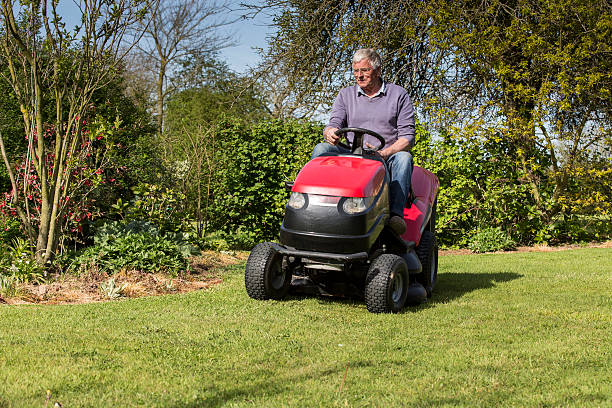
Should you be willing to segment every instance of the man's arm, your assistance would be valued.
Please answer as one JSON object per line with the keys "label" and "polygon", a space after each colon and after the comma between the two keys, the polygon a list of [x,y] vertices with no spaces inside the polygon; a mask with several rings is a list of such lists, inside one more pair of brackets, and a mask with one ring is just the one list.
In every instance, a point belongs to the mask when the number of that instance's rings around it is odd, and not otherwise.
{"label": "man's arm", "polygon": [[397,120],[398,142],[403,139],[408,140],[408,148],[414,147],[415,137],[415,129],[414,108],[409,94],[406,91],[401,97],[399,101],[398,114]]}
{"label": "man's arm", "polygon": [[398,152],[406,150],[409,150],[412,145],[411,141],[406,138],[399,138],[396,142],[389,146],[377,152],[385,159]]}
{"label": "man's arm", "polygon": [[347,119],[347,114],[345,106],[340,93],[339,93],[336,98],[332,107],[328,124],[324,130],[323,134],[325,141],[333,145],[337,144],[339,140],[339,136],[335,135],[335,133],[339,128],[346,127]]}

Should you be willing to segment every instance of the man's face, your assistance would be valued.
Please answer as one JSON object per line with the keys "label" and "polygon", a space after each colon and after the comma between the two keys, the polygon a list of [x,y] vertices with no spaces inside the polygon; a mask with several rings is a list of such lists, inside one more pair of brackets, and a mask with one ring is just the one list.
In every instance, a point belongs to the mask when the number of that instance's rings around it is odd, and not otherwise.
{"label": "man's face", "polygon": [[380,68],[373,70],[370,62],[366,57],[357,63],[353,63],[353,70],[358,87],[359,86],[365,91],[370,91],[375,87],[379,85],[378,79],[380,78]]}

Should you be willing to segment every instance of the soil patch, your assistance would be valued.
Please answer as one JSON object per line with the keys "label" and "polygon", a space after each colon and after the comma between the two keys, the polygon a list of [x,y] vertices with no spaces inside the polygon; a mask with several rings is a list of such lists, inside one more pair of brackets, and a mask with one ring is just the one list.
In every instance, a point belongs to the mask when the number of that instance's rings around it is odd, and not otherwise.
{"label": "soil patch", "polygon": [[202,255],[191,259],[192,271],[175,277],[162,273],[155,274],[129,270],[125,270],[110,276],[105,273],[91,272],[77,276],[71,275],[60,275],[52,276],[47,283],[37,285],[31,284],[20,286],[18,296],[11,298],[0,298],[0,303],[17,304],[74,304],[107,301],[111,299],[108,295],[109,291],[102,290],[103,285],[113,278],[115,287],[123,287],[119,297],[135,298],[146,296],[152,296],[176,293],[183,293],[205,289],[222,282],[222,278],[219,272],[225,267],[239,263],[247,259],[249,253],[244,251],[230,252],[222,252],[204,251]]}

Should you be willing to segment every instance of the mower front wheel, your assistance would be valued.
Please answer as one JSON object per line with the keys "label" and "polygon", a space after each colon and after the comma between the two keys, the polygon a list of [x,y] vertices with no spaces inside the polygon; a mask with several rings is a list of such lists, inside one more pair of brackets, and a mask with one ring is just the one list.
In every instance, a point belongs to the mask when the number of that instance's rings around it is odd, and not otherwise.
{"label": "mower front wheel", "polygon": [[403,307],[406,300],[409,283],[409,279],[408,270],[406,264],[402,258],[396,255],[390,254],[383,254],[374,260],[371,264],[369,268],[366,280],[365,295],[365,300],[368,311],[375,313],[380,313],[399,312]]}
{"label": "mower front wheel", "polygon": [[246,264],[245,279],[245,285],[247,293],[251,298],[259,300],[276,299],[282,299],[287,295],[292,278],[290,269],[283,265],[283,256],[278,253],[271,243],[266,242],[256,245],[251,252]]}

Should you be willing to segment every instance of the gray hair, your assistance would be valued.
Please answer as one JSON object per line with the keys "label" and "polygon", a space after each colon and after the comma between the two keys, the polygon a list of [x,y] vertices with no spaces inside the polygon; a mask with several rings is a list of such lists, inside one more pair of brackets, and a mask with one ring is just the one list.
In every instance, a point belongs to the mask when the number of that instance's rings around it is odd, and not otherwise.
{"label": "gray hair", "polygon": [[363,48],[359,49],[354,53],[352,61],[354,63],[358,63],[364,59],[368,59],[373,69],[375,70],[381,67],[382,60],[380,56],[374,49],[370,48]]}

